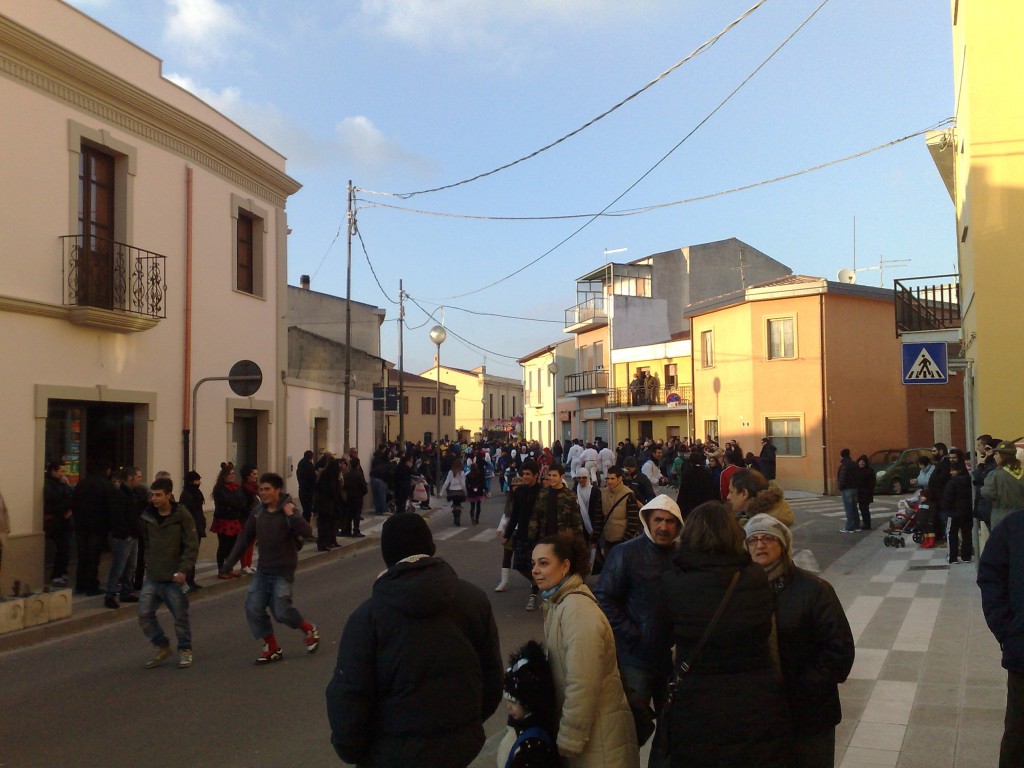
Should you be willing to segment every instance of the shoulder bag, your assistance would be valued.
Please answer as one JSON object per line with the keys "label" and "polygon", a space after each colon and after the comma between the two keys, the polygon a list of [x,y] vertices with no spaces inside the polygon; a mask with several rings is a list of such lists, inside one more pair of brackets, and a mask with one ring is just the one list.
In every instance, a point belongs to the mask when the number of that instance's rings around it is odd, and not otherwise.
{"label": "shoulder bag", "polygon": [[733,575],[726,591],[702,636],[692,650],[686,660],[677,665],[668,683],[667,694],[663,707],[657,721],[657,727],[652,751],[663,756],[668,756],[670,746],[668,736],[670,712],[672,707],[676,691],[683,678],[690,670],[712,633],[734,592],[741,575],[741,570],[737,570]]}

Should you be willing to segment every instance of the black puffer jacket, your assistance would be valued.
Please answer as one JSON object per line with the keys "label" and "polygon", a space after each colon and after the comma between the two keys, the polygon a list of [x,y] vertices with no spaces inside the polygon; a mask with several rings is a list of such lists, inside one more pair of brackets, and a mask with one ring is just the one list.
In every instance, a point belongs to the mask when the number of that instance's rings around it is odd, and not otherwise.
{"label": "black puffer jacket", "polygon": [[1009,515],[993,529],[981,555],[977,578],[977,583],[981,591],[983,612],[988,626],[1000,646],[1002,653],[1002,666],[1009,671],[1024,675],[1024,548],[1018,545],[1024,538],[1024,511],[1016,511]]}
{"label": "black puffer jacket", "polygon": [[716,483],[709,470],[703,465],[695,465],[688,462],[680,479],[680,486],[677,498],[677,503],[684,518],[685,519],[694,508],[707,501],[719,500],[719,491]]}
{"label": "black puffer jacket", "polygon": [[765,572],[745,555],[714,554],[682,549],[674,558],[672,567],[662,575],[662,599],[671,621],[677,663],[686,660],[704,632],[725,593],[733,573],[740,569],[740,580],[715,629],[692,668],[678,686],[669,717],[669,738],[673,766],[684,765],[690,768],[788,768],[790,764],[790,722],[781,674],[773,661],[769,648],[774,603]]}
{"label": "black puffer jacket", "polygon": [[792,565],[781,583],[781,590],[776,595],[776,619],[780,659],[791,716],[801,735],[806,736],[837,725],[842,717],[838,685],[846,680],[854,661],[855,647],[851,629],[841,604],[831,585],[813,574]]}
{"label": "black puffer jacket", "polygon": [[612,549],[601,572],[595,595],[613,630],[619,662],[665,675],[670,670],[672,638],[665,622],[656,620],[660,599],[661,574],[671,566],[676,547],[660,547],[646,535],[641,535]]}
{"label": "black puffer jacket", "polygon": [[432,556],[412,561],[402,561],[389,568],[374,584],[372,596],[349,617],[340,642],[337,667],[325,693],[334,749],[343,761],[382,768],[459,768],[470,764],[486,741],[482,724],[496,709],[501,699],[503,669],[497,630],[488,598],[480,589],[460,579],[447,563]]}

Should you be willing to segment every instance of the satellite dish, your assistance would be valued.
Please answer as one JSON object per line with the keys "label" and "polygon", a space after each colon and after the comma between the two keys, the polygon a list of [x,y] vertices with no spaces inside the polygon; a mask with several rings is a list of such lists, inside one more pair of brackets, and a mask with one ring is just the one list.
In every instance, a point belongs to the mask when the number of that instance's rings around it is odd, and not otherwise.
{"label": "satellite dish", "polygon": [[853,269],[845,268],[839,271],[838,276],[838,281],[843,283],[852,284],[856,284],[856,273]]}

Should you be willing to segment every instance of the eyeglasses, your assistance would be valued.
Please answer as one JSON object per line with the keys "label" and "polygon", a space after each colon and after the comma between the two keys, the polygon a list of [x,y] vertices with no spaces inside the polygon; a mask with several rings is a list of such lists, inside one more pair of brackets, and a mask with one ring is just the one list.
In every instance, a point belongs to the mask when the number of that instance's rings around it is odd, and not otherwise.
{"label": "eyeglasses", "polygon": [[768,534],[756,534],[747,538],[746,542],[748,546],[751,545],[755,545],[760,543],[767,544],[775,542],[776,544],[778,540],[775,536]]}

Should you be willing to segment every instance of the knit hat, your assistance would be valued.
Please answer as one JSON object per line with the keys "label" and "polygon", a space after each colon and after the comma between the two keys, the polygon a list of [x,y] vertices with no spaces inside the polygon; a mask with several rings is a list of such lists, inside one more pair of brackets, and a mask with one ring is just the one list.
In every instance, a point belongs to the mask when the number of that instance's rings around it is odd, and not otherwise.
{"label": "knit hat", "polygon": [[202,479],[198,472],[193,471],[185,472],[184,481],[186,485]]}
{"label": "knit hat", "polygon": [[410,556],[419,554],[433,556],[436,549],[430,530],[425,520],[416,512],[403,512],[391,516],[381,528],[381,553],[385,564],[389,567]]}
{"label": "knit hat", "polygon": [[763,513],[753,516],[747,523],[745,529],[747,539],[756,534],[768,534],[779,540],[784,550],[790,554],[792,550],[792,534],[787,526],[770,514]]}
{"label": "knit hat", "polygon": [[505,698],[518,703],[528,712],[538,716],[543,723],[552,718],[555,710],[555,690],[551,668],[543,649],[537,642],[530,640],[510,657],[510,665],[504,675],[503,688]]}

